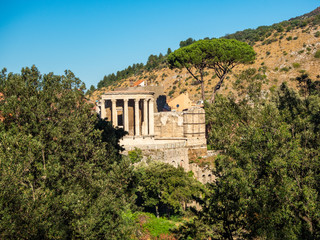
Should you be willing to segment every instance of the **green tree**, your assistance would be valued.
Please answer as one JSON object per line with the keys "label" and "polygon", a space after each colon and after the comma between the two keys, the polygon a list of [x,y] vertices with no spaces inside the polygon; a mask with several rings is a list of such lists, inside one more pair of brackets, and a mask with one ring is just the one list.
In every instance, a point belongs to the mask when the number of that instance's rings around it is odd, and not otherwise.
{"label": "green tree", "polygon": [[42,75],[34,65],[32,68],[23,68],[20,74],[7,73],[4,69],[0,76],[0,92],[4,95],[0,101],[0,113],[4,119],[0,123],[0,239],[124,239],[129,233],[128,223],[123,214],[129,206],[128,197],[130,195],[128,187],[132,174],[131,164],[119,155],[119,138],[123,135],[123,131],[114,129],[110,123],[99,120],[92,110],[92,105],[87,102],[83,93],[83,83],[71,72],[67,70],[62,77],[51,73]]}
{"label": "green tree", "polygon": [[[206,104],[206,120],[209,127],[208,136],[208,142],[212,148],[221,151],[215,161],[215,168],[213,173],[216,177],[216,181],[207,186],[208,191],[204,198],[199,201],[202,207],[194,221],[181,227],[177,235],[181,239],[201,239],[210,237],[216,239],[319,239],[320,233],[320,215],[318,210],[320,206],[319,184],[320,154],[320,114],[320,93],[318,83],[305,76],[298,79],[303,97],[284,84],[270,96],[263,94],[261,82],[259,82],[258,73],[253,69],[249,69],[238,75],[235,86],[239,93],[237,97],[224,97],[218,94],[214,104]],[[241,84],[247,86],[242,89]]]}
{"label": "green tree", "polygon": [[[254,61],[255,57],[255,53],[252,47],[245,43],[232,39],[213,39],[211,40],[200,40],[188,46],[176,50],[168,56],[168,61],[170,68],[186,68],[188,71],[196,80],[201,86],[201,91],[202,99],[205,100],[204,89],[204,75],[206,69],[213,69],[219,80],[214,89],[211,97],[211,101],[214,101],[215,94],[220,88],[226,76],[236,65],[241,64],[250,63]],[[199,72],[200,76],[196,75],[196,71]]]}
{"label": "green tree", "polygon": [[227,74],[236,66],[240,64],[244,64],[251,63],[254,61],[256,53],[254,51],[252,47],[245,43],[233,39],[229,40],[225,39],[215,39],[210,42],[208,57],[209,57],[209,68],[213,69],[216,75],[218,76],[219,80],[214,89],[210,100],[214,102],[215,94],[220,88]]}
{"label": "green tree", "polygon": [[159,162],[153,162],[149,165],[140,167],[136,170],[137,172],[138,185],[137,190],[137,205],[145,207],[145,210],[151,210],[158,217],[163,214],[180,213],[187,203],[190,202],[193,196],[198,196],[201,189],[201,185],[193,179],[193,177],[186,173],[182,167],[175,168],[171,165]]}
{"label": "green tree", "polygon": [[320,216],[317,210],[320,206],[319,191],[319,173],[316,169],[320,167],[319,155],[320,151],[318,110],[320,101],[319,94],[315,89],[309,97],[302,99],[284,84],[269,100],[261,95],[253,101],[246,98],[242,100],[218,96],[214,104],[207,106],[207,121],[211,128],[209,134],[208,139],[213,148],[223,150],[216,160],[216,168],[214,173],[218,180],[209,187],[212,194],[207,195],[202,207],[203,211],[198,215],[202,222],[209,225],[212,236],[228,239],[247,238],[290,239],[318,239],[320,232]]}
{"label": "green tree", "polygon": [[[169,55],[167,59],[170,69],[177,68],[186,68],[193,77],[197,82],[199,84],[201,84],[201,94],[202,100],[205,100],[204,89],[204,78],[203,80],[205,70],[208,66],[207,62],[208,56],[207,52],[209,44],[209,40],[201,40],[199,41],[176,50]],[[197,71],[199,72],[200,76],[197,75]]]}
{"label": "green tree", "polygon": [[190,45],[195,42],[196,42],[196,40],[192,38],[189,38],[184,41],[180,41],[180,45],[179,43],[180,48]]}
{"label": "green tree", "polygon": [[91,85],[89,89],[87,90],[86,95],[90,95],[89,96],[95,91],[96,91],[96,89],[94,85]]}

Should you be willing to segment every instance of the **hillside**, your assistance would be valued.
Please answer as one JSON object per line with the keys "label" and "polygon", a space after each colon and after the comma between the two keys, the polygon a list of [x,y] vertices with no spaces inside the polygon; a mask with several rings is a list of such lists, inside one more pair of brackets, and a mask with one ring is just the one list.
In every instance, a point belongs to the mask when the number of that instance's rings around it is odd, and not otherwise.
{"label": "hillside", "polygon": [[[247,42],[252,45],[257,54],[256,60],[254,64],[236,67],[229,75],[219,93],[226,94],[233,91],[232,83],[237,79],[236,75],[249,68],[254,68],[257,72],[265,84],[264,88],[267,90],[273,89],[285,81],[292,87],[296,88],[297,82],[295,79],[303,74],[308,74],[312,80],[320,80],[320,58],[315,57],[316,52],[320,50],[320,8],[302,16],[269,26],[263,26],[253,30],[249,29],[226,36],[224,38],[233,38]],[[130,75],[132,68],[128,67],[127,76],[113,82],[107,87],[102,87],[93,93],[90,98],[94,101],[103,92],[112,90],[116,88],[130,86],[131,83],[142,79],[146,79],[148,85],[163,85],[166,93],[170,99],[175,97],[182,93],[187,91],[192,100],[198,100],[200,97],[200,85],[195,84],[193,79],[186,70],[171,70],[165,66],[165,55],[158,56],[151,55],[146,65],[141,64],[133,65],[137,71]],[[218,80],[215,76],[212,71],[208,71],[205,81],[206,97],[209,97],[215,84]],[[149,64],[151,56],[159,61],[153,65]]]}

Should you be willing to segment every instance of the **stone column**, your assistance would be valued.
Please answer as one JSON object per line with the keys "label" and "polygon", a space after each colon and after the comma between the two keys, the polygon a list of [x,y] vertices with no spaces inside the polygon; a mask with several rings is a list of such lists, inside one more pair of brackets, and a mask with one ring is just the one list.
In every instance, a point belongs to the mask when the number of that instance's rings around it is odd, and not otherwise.
{"label": "stone column", "polygon": [[129,132],[129,120],[128,105],[128,99],[124,99],[124,111],[123,115],[124,121],[124,130],[128,132]]}
{"label": "stone column", "polygon": [[105,104],[106,100],[104,99],[99,100],[101,101],[101,108],[100,117],[101,119],[105,119],[106,117],[106,113]]}
{"label": "stone column", "polygon": [[143,106],[144,104],[143,115],[143,130],[142,134],[144,135],[148,135],[148,100],[146,99],[144,99]]}
{"label": "stone column", "polygon": [[140,123],[139,116],[139,100],[141,99],[134,99],[135,103],[135,136],[139,136],[140,134],[140,130],[139,121]]}
{"label": "stone column", "polygon": [[154,101],[155,100],[151,99],[149,101],[149,135],[154,135]]}
{"label": "stone column", "polygon": [[112,122],[114,127],[118,126],[117,120],[117,116],[116,103],[117,100],[115,99],[110,100],[112,101]]}

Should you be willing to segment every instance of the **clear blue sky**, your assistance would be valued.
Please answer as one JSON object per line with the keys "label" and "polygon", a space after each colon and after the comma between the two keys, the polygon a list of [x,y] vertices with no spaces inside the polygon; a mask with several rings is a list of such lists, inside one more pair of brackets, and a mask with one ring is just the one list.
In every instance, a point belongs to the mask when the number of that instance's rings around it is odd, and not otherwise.
{"label": "clear blue sky", "polygon": [[311,11],[320,6],[320,0],[196,0],[192,1],[186,0],[124,0],[120,1],[110,0],[101,1],[91,0],[86,1],[78,0],[43,0],[39,1],[29,0],[22,1],[10,0],[0,0],[0,68],[6,67],[9,72],[20,72],[21,68],[35,64],[42,73],[54,72],[56,74],[63,74],[65,69],[70,69],[86,84],[87,88],[98,83],[106,75],[121,70],[134,63],[145,63],[150,54],[166,53],[169,47],[173,50],[177,49],[180,41],[191,37],[197,40],[206,37],[218,37],[248,28],[255,28],[262,25],[269,25],[301,15]]}

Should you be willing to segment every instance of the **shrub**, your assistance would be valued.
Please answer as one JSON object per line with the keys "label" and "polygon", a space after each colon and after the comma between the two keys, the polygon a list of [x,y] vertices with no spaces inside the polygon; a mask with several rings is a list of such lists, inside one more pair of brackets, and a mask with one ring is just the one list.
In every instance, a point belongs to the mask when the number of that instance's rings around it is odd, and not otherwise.
{"label": "shrub", "polygon": [[320,31],[318,31],[313,35],[316,37],[320,37]]}
{"label": "shrub", "polygon": [[281,71],[288,72],[289,70],[289,68],[288,67],[284,67],[279,70]]}
{"label": "shrub", "polygon": [[293,68],[299,68],[301,65],[298,63],[294,63],[292,64]]}
{"label": "shrub", "polygon": [[317,50],[314,56],[316,58],[320,58],[320,50]]}
{"label": "shrub", "polygon": [[290,36],[286,38],[287,41],[291,41],[292,40],[292,36]]}
{"label": "shrub", "polygon": [[184,88],[184,90],[183,88],[180,92],[180,94],[186,93],[185,92],[188,90]]}
{"label": "shrub", "polygon": [[168,95],[171,97],[172,97],[175,91],[173,89],[169,91]]}

